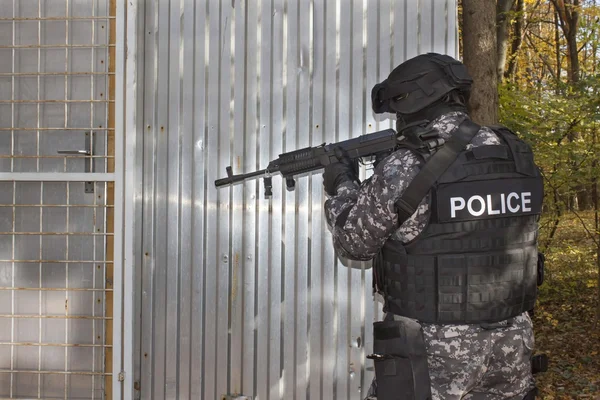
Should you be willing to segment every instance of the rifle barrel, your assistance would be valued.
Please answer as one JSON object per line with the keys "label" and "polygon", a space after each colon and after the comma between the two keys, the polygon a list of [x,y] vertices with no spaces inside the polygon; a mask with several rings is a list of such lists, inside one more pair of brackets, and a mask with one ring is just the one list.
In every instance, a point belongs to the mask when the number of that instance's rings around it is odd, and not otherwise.
{"label": "rifle barrel", "polygon": [[237,183],[245,181],[247,179],[266,174],[267,170],[263,169],[258,171],[253,172],[244,174],[233,175],[229,177],[219,179],[215,181],[215,185],[217,188],[219,187]]}

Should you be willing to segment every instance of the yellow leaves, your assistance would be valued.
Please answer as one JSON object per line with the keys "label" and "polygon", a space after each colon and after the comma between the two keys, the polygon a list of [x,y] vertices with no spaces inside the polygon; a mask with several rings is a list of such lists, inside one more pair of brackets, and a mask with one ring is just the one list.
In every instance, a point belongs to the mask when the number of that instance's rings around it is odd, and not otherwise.
{"label": "yellow leaves", "polygon": [[558,320],[554,318],[552,314],[546,311],[543,311],[542,314],[543,318],[554,327],[556,328],[557,327],[559,322]]}
{"label": "yellow leaves", "polygon": [[[596,399],[600,393],[598,374],[600,370],[600,331],[595,324],[597,301],[598,272],[596,261],[596,248],[594,243],[588,239],[588,235],[582,225],[582,221],[572,213],[566,212],[562,217],[552,246],[546,253],[546,282],[540,288],[540,294],[534,316],[534,326],[536,338],[536,352],[550,354],[551,365],[548,372],[536,376],[537,384],[541,391],[541,399],[554,400],[585,398]],[[594,212],[582,212],[578,214],[588,227],[594,227]],[[541,223],[553,221],[550,217],[545,216]]]}

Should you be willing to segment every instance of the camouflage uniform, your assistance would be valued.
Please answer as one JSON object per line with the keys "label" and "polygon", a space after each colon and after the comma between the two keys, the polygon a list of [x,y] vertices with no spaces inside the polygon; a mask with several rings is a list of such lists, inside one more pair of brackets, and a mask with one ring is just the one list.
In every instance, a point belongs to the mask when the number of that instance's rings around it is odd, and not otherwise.
{"label": "camouflage uniform", "polygon": [[[491,326],[473,325],[446,325],[422,324],[427,351],[433,399],[521,399],[535,386],[529,363],[534,342],[531,319],[525,313],[514,318]],[[429,194],[420,204],[416,212],[400,227],[394,205],[420,169],[422,162],[410,149],[400,149],[380,162],[375,168],[372,176],[360,185],[353,182],[345,182],[338,187],[337,194],[326,201],[325,206],[327,222],[331,229],[335,248],[340,257],[357,260],[372,260],[388,239],[392,238],[407,243],[414,239],[425,229],[429,216]],[[431,125],[439,131],[441,137],[447,139],[467,115],[461,112],[451,112],[438,117]],[[497,145],[501,142],[491,129],[483,126],[468,146]],[[347,214],[346,222],[341,226],[336,226],[336,219],[342,214]],[[375,381],[368,396],[374,400]],[[405,317],[394,316],[399,320]]]}

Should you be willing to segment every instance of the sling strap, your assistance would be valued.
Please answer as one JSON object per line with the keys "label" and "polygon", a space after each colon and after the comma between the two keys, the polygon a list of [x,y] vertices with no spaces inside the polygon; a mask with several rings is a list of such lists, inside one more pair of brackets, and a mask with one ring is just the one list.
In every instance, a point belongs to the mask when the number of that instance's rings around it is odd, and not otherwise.
{"label": "sling strap", "polygon": [[423,167],[411,182],[402,195],[396,202],[396,207],[399,218],[400,225],[410,218],[433,185],[450,166],[478,132],[481,126],[466,118],[459,126],[446,143],[430,157]]}

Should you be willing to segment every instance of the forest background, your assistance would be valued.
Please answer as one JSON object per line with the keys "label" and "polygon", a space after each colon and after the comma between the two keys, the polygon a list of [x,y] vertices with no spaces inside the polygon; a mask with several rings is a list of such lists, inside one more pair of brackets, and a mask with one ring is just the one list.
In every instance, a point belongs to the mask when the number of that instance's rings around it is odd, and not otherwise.
{"label": "forest background", "polygon": [[540,235],[540,251],[546,255],[546,271],[534,314],[537,353],[545,353],[551,358],[548,372],[537,375],[541,399],[555,399],[600,398],[600,234],[598,181],[600,172],[600,0],[459,0],[460,38],[461,56],[474,78],[474,86],[469,105],[474,121],[490,124],[499,122],[509,127],[532,145],[545,181],[545,199]]}

